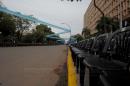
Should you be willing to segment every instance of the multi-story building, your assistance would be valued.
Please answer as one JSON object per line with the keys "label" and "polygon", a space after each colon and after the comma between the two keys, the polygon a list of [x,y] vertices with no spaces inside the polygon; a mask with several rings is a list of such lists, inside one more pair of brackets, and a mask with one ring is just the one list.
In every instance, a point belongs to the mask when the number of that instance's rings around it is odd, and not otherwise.
{"label": "multi-story building", "polygon": [[[130,0],[99,0],[95,0],[98,7],[104,12],[105,16],[108,16],[114,18],[118,18],[116,19],[120,20],[122,14],[122,18],[123,26],[127,26],[130,25]],[[96,32],[97,32],[95,28],[96,28],[97,22],[100,18],[102,15],[98,9],[96,9],[96,7],[94,5],[94,0],[92,0],[86,12],[85,11],[84,20],[84,28],[87,27],[90,31],[91,34],[95,33]],[[121,1],[121,3],[119,2]]]}

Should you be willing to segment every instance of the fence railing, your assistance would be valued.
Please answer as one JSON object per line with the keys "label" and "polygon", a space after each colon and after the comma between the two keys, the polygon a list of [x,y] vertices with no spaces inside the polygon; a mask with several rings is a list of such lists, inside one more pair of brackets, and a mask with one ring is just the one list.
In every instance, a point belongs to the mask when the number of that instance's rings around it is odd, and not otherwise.
{"label": "fence railing", "polygon": [[[125,86],[130,86],[130,81],[129,83],[130,77],[130,27],[125,27],[127,28],[123,28],[112,33],[108,33],[99,35],[98,36],[87,39],[78,43],[73,44],[72,43],[70,47],[72,52],[73,60],[77,69],[77,72],[80,77],[80,86],[87,86],[86,83],[86,82],[88,83],[89,82],[89,86]],[[90,77],[85,77],[88,75]],[[89,71],[89,72],[87,71],[88,69]],[[88,80],[90,81],[86,81],[87,80]]]}

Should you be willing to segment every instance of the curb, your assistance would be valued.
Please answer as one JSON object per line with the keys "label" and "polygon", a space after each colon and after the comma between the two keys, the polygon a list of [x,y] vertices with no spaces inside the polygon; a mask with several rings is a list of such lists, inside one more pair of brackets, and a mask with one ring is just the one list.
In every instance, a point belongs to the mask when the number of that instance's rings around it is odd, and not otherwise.
{"label": "curb", "polygon": [[74,63],[73,62],[71,52],[69,47],[68,49],[68,55],[67,62],[68,76],[68,86],[79,86],[77,84],[76,71],[75,66],[74,68]]}

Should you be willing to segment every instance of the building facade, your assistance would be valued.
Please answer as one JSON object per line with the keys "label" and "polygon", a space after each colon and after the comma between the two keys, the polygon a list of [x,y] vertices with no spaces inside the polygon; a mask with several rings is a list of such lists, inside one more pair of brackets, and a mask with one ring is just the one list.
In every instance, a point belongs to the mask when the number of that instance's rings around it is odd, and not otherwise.
{"label": "building facade", "polygon": [[[129,26],[130,24],[130,0],[100,0],[96,0],[96,3],[99,8],[104,12],[105,16],[107,16],[113,18],[117,18],[119,21],[122,16],[122,19],[123,26]],[[97,24],[97,22],[102,16],[102,15],[99,10],[95,8],[94,4],[94,0],[92,0],[86,12],[85,11],[84,20],[84,28],[87,27],[90,31],[91,35],[92,34],[94,33],[98,31],[95,29]],[[121,3],[119,2],[121,1]]]}

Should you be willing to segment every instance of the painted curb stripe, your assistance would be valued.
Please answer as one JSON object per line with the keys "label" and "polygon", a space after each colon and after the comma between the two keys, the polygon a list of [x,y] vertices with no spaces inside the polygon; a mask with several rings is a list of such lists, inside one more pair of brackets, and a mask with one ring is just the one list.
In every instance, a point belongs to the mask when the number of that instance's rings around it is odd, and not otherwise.
{"label": "painted curb stripe", "polygon": [[68,57],[67,61],[68,73],[68,86],[77,86],[77,81],[76,74],[76,70],[74,66],[74,63],[73,62],[71,52],[69,47],[68,49]]}

